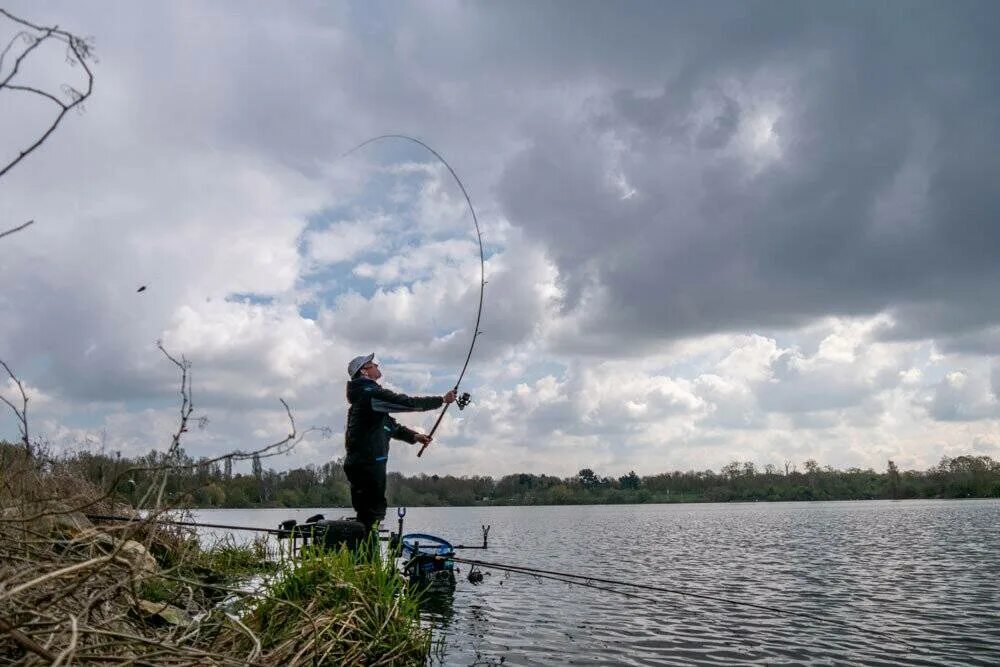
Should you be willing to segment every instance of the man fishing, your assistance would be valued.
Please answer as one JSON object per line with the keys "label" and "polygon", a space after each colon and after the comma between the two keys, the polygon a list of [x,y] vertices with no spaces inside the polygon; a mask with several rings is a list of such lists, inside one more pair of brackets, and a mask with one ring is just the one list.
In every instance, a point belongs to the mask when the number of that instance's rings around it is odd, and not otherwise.
{"label": "man fishing", "polygon": [[396,412],[412,412],[433,410],[455,400],[455,391],[451,390],[443,396],[413,397],[391,391],[377,384],[382,375],[373,353],[355,358],[348,365],[349,380],[346,391],[349,404],[345,436],[346,454],[344,469],[350,483],[351,500],[359,521],[369,530],[385,517],[387,502],[385,496],[387,463],[390,437],[412,444],[428,445],[432,438],[398,423],[390,414]]}

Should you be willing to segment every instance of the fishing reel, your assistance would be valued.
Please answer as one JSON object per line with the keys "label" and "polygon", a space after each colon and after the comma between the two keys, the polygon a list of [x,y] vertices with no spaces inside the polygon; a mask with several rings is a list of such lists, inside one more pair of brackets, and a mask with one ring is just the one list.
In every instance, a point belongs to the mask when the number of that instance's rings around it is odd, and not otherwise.
{"label": "fishing reel", "polygon": [[471,396],[468,392],[464,392],[456,398],[456,403],[459,409],[462,410],[471,402]]}

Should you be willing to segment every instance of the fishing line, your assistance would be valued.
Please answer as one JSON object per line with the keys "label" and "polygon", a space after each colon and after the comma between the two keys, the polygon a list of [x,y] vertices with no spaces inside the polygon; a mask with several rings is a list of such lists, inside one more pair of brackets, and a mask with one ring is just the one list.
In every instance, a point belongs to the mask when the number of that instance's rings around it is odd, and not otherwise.
{"label": "fishing line", "polygon": [[[580,586],[600,591],[608,592],[623,596],[628,598],[637,599],[657,604],[661,603],[661,600],[637,594],[597,585],[590,582],[565,578],[557,576],[524,571],[516,567],[498,567],[492,568],[513,573],[524,574],[536,578],[550,580],[567,584]],[[450,560],[458,561],[458,559],[450,558]]]}
{"label": "fishing line", "polygon": [[[900,643],[916,650],[920,649],[893,635],[850,622],[797,610],[785,609],[703,593],[699,593],[681,589],[571,573],[509,564],[457,557],[448,557],[455,562],[473,565],[488,569],[493,569],[534,576],[544,576],[568,583],[593,588],[592,582],[628,587],[646,591],[666,593],[753,608],[778,614],[809,619],[852,629]],[[630,594],[615,589],[601,588],[600,589],[624,595]],[[652,600],[658,604],[662,601]]]}

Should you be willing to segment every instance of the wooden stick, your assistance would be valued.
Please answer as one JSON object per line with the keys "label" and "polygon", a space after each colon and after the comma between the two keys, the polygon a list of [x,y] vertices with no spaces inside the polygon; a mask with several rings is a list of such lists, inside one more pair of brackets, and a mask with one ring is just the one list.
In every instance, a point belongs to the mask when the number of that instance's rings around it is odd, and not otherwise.
{"label": "wooden stick", "polygon": [[0,617],[0,631],[6,632],[15,642],[23,648],[43,658],[50,663],[56,661],[56,656],[27,636],[22,633],[4,619]]}

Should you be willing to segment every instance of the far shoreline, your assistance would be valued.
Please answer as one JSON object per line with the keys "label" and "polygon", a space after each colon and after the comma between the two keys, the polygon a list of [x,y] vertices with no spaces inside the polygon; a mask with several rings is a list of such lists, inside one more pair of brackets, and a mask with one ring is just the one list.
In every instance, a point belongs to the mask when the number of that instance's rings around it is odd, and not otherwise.
{"label": "far shoreline", "polygon": [[[863,502],[878,502],[897,503],[920,502],[991,501],[1000,502],[1000,497],[989,497],[923,498],[867,498],[863,499],[851,498],[829,499],[795,500],[680,501],[668,502],[624,503],[576,503],[554,504],[504,504],[500,503],[465,505],[394,505],[390,503],[389,508],[402,507],[409,509],[473,509],[497,507],[507,508],[526,507],[551,508],[572,507],[633,507],[656,506],[701,505],[717,505],[804,504]],[[351,513],[352,508],[345,506],[245,506],[239,507],[191,506],[190,510],[231,511],[256,510],[344,510]]]}

